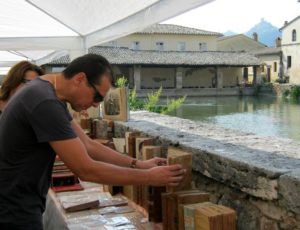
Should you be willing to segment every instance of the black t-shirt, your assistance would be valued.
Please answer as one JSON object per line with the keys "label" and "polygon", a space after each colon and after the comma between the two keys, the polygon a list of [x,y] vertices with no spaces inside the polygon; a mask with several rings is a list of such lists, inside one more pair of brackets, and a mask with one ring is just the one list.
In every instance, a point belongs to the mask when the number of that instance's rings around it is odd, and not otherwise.
{"label": "black t-shirt", "polygon": [[61,102],[56,96],[53,86],[47,81],[37,78],[16,93],[7,105],[0,118],[0,223],[29,223],[40,222],[45,206],[45,201],[51,179],[51,175],[55,154],[48,142],[50,141],[70,139],[77,137],[70,125],[71,118],[65,103]]}

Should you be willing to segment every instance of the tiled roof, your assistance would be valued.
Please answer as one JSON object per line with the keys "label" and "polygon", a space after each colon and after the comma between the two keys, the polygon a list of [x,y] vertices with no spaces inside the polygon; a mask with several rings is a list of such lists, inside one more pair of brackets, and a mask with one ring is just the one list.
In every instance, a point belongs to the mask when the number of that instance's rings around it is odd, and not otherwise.
{"label": "tiled roof", "polygon": [[207,31],[194,28],[186,27],[177,25],[167,24],[155,24],[139,32],[136,33],[139,34],[171,34],[190,35],[198,35],[217,36],[222,36],[222,34],[217,32]]}
{"label": "tiled roof", "polygon": [[[131,50],[127,48],[118,48],[108,47],[96,46],[89,49],[89,53],[98,54],[106,57],[111,64],[133,64],[156,65],[177,65],[200,66],[209,66],[213,65],[228,66],[247,66],[260,65],[261,61],[252,54],[244,52],[224,52],[210,51],[206,52],[194,51],[196,52],[189,51],[185,52],[179,51],[139,51]],[[71,61],[68,56],[64,56],[56,60],[51,62],[50,65],[59,64],[67,64]]]}
{"label": "tiled roof", "polygon": [[261,61],[253,55],[245,52],[214,52],[210,51],[206,52],[194,51],[196,52],[188,51],[185,52],[181,51],[139,51],[131,50],[127,48],[117,48],[96,46],[89,49],[89,53],[99,54],[107,58],[111,64],[135,64],[158,65],[199,65],[197,66],[210,65],[242,66],[260,65]]}
{"label": "tiled roof", "polygon": [[280,55],[282,51],[281,52],[281,47],[271,48],[273,47],[269,47],[261,49],[260,49],[252,52],[250,52],[256,56],[271,55]]}

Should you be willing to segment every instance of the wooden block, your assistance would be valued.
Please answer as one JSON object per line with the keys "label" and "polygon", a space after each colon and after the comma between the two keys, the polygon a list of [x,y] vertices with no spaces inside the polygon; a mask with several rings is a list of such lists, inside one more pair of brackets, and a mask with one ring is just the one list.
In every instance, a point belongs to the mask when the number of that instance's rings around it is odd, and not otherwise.
{"label": "wooden block", "polygon": [[151,145],[147,146],[143,146],[142,153],[142,158],[143,160],[147,160],[151,159],[155,157],[161,157],[161,148],[160,146],[156,146]]}
{"label": "wooden block", "polygon": [[135,140],[135,145],[136,155],[136,159],[141,160],[142,160],[142,150],[143,146],[151,145],[152,143],[152,139],[147,137],[136,137]]}
{"label": "wooden block", "polygon": [[140,136],[140,132],[126,132],[125,134],[125,138],[126,152],[128,155],[135,158],[136,154],[135,156],[135,138],[139,136]]}
{"label": "wooden block", "polygon": [[192,175],[192,154],[169,146],[168,151],[168,158],[167,156],[168,165],[179,164],[183,165],[182,166],[186,171],[186,172],[183,179],[180,184],[176,187],[167,187],[167,191],[170,192],[185,190],[191,189]]}
{"label": "wooden block", "polygon": [[214,205],[213,203],[209,202],[203,202],[201,203],[197,203],[186,205],[180,205],[183,207],[184,213],[184,229],[187,230],[195,230],[195,212],[196,208],[206,206]]}
{"label": "wooden block", "polygon": [[108,132],[113,132],[114,128],[114,121],[113,121],[109,119],[103,119],[103,121],[105,121],[108,125],[108,130],[107,128]]}
{"label": "wooden block", "polygon": [[[181,191],[169,193],[164,193],[160,196],[162,196],[162,212],[163,210],[162,216],[164,228],[165,229],[177,230],[178,228],[179,220],[178,218],[179,206],[178,202],[190,202],[198,200],[202,200],[206,201],[208,198],[208,194],[206,193],[201,192],[198,190],[188,190],[184,191]],[[183,197],[189,194],[194,194],[193,199],[191,197],[184,199]],[[182,215],[183,216],[184,215],[180,213],[180,215]]]}
{"label": "wooden block", "polygon": [[196,230],[222,230],[223,228],[223,221],[222,214],[212,208],[213,206],[214,205],[210,206],[198,207],[195,211],[195,222]]}
{"label": "wooden block", "polygon": [[161,196],[163,192],[164,194],[166,190],[165,187],[155,187],[150,186],[148,189],[147,193],[148,195],[148,205],[147,209],[149,214],[149,221],[156,222],[156,223],[161,222],[162,222],[162,203]]}
{"label": "wooden block", "polygon": [[117,151],[121,153],[125,153],[125,138],[113,138],[113,142],[116,150]]}
{"label": "wooden block", "polygon": [[235,230],[236,228],[236,212],[232,209],[225,206],[219,205],[215,205],[217,206],[212,206],[212,209],[221,214],[222,216],[222,222],[223,230]]}
{"label": "wooden block", "polygon": [[178,208],[178,229],[180,230],[184,230],[184,212],[182,204],[183,205],[191,204],[195,203],[208,202],[209,200],[209,194],[201,191],[196,192],[197,190],[196,191],[188,193],[182,194],[181,193],[177,194],[175,193],[176,200],[176,204]]}
{"label": "wooden block", "polygon": [[171,196],[170,193],[162,193],[161,197],[162,201],[162,213],[163,229],[172,230],[176,230],[172,224],[173,222],[173,213],[177,211],[174,206],[174,200],[175,202],[174,196]]}

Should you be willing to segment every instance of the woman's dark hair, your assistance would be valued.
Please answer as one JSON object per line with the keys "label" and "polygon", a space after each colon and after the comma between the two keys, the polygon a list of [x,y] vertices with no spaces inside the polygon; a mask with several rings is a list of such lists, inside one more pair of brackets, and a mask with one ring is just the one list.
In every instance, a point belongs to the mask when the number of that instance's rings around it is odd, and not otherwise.
{"label": "woman's dark hair", "polygon": [[9,99],[11,92],[17,88],[20,84],[24,82],[24,78],[27,71],[35,71],[39,76],[44,75],[44,71],[38,66],[27,61],[21,61],[13,66],[9,71],[5,78],[4,78],[0,91],[0,100],[5,101]]}
{"label": "woman's dark hair", "polygon": [[77,58],[72,61],[66,68],[63,72],[64,75],[66,79],[70,79],[71,78],[76,74],[83,72],[86,74],[88,82],[92,83],[93,84],[100,84],[101,82],[101,76],[106,73],[110,73],[112,84],[113,82],[113,78],[112,69],[110,64],[107,59],[100,55],[92,54],[87,54],[85,55]]}

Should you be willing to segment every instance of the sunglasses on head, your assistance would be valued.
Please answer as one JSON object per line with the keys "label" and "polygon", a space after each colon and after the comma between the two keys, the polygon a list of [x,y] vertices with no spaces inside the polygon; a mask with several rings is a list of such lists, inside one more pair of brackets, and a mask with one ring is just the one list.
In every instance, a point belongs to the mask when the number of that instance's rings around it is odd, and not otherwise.
{"label": "sunglasses on head", "polygon": [[95,92],[93,101],[96,103],[99,103],[103,101],[104,97],[99,93],[97,89],[93,83],[89,82],[90,86],[94,89]]}

